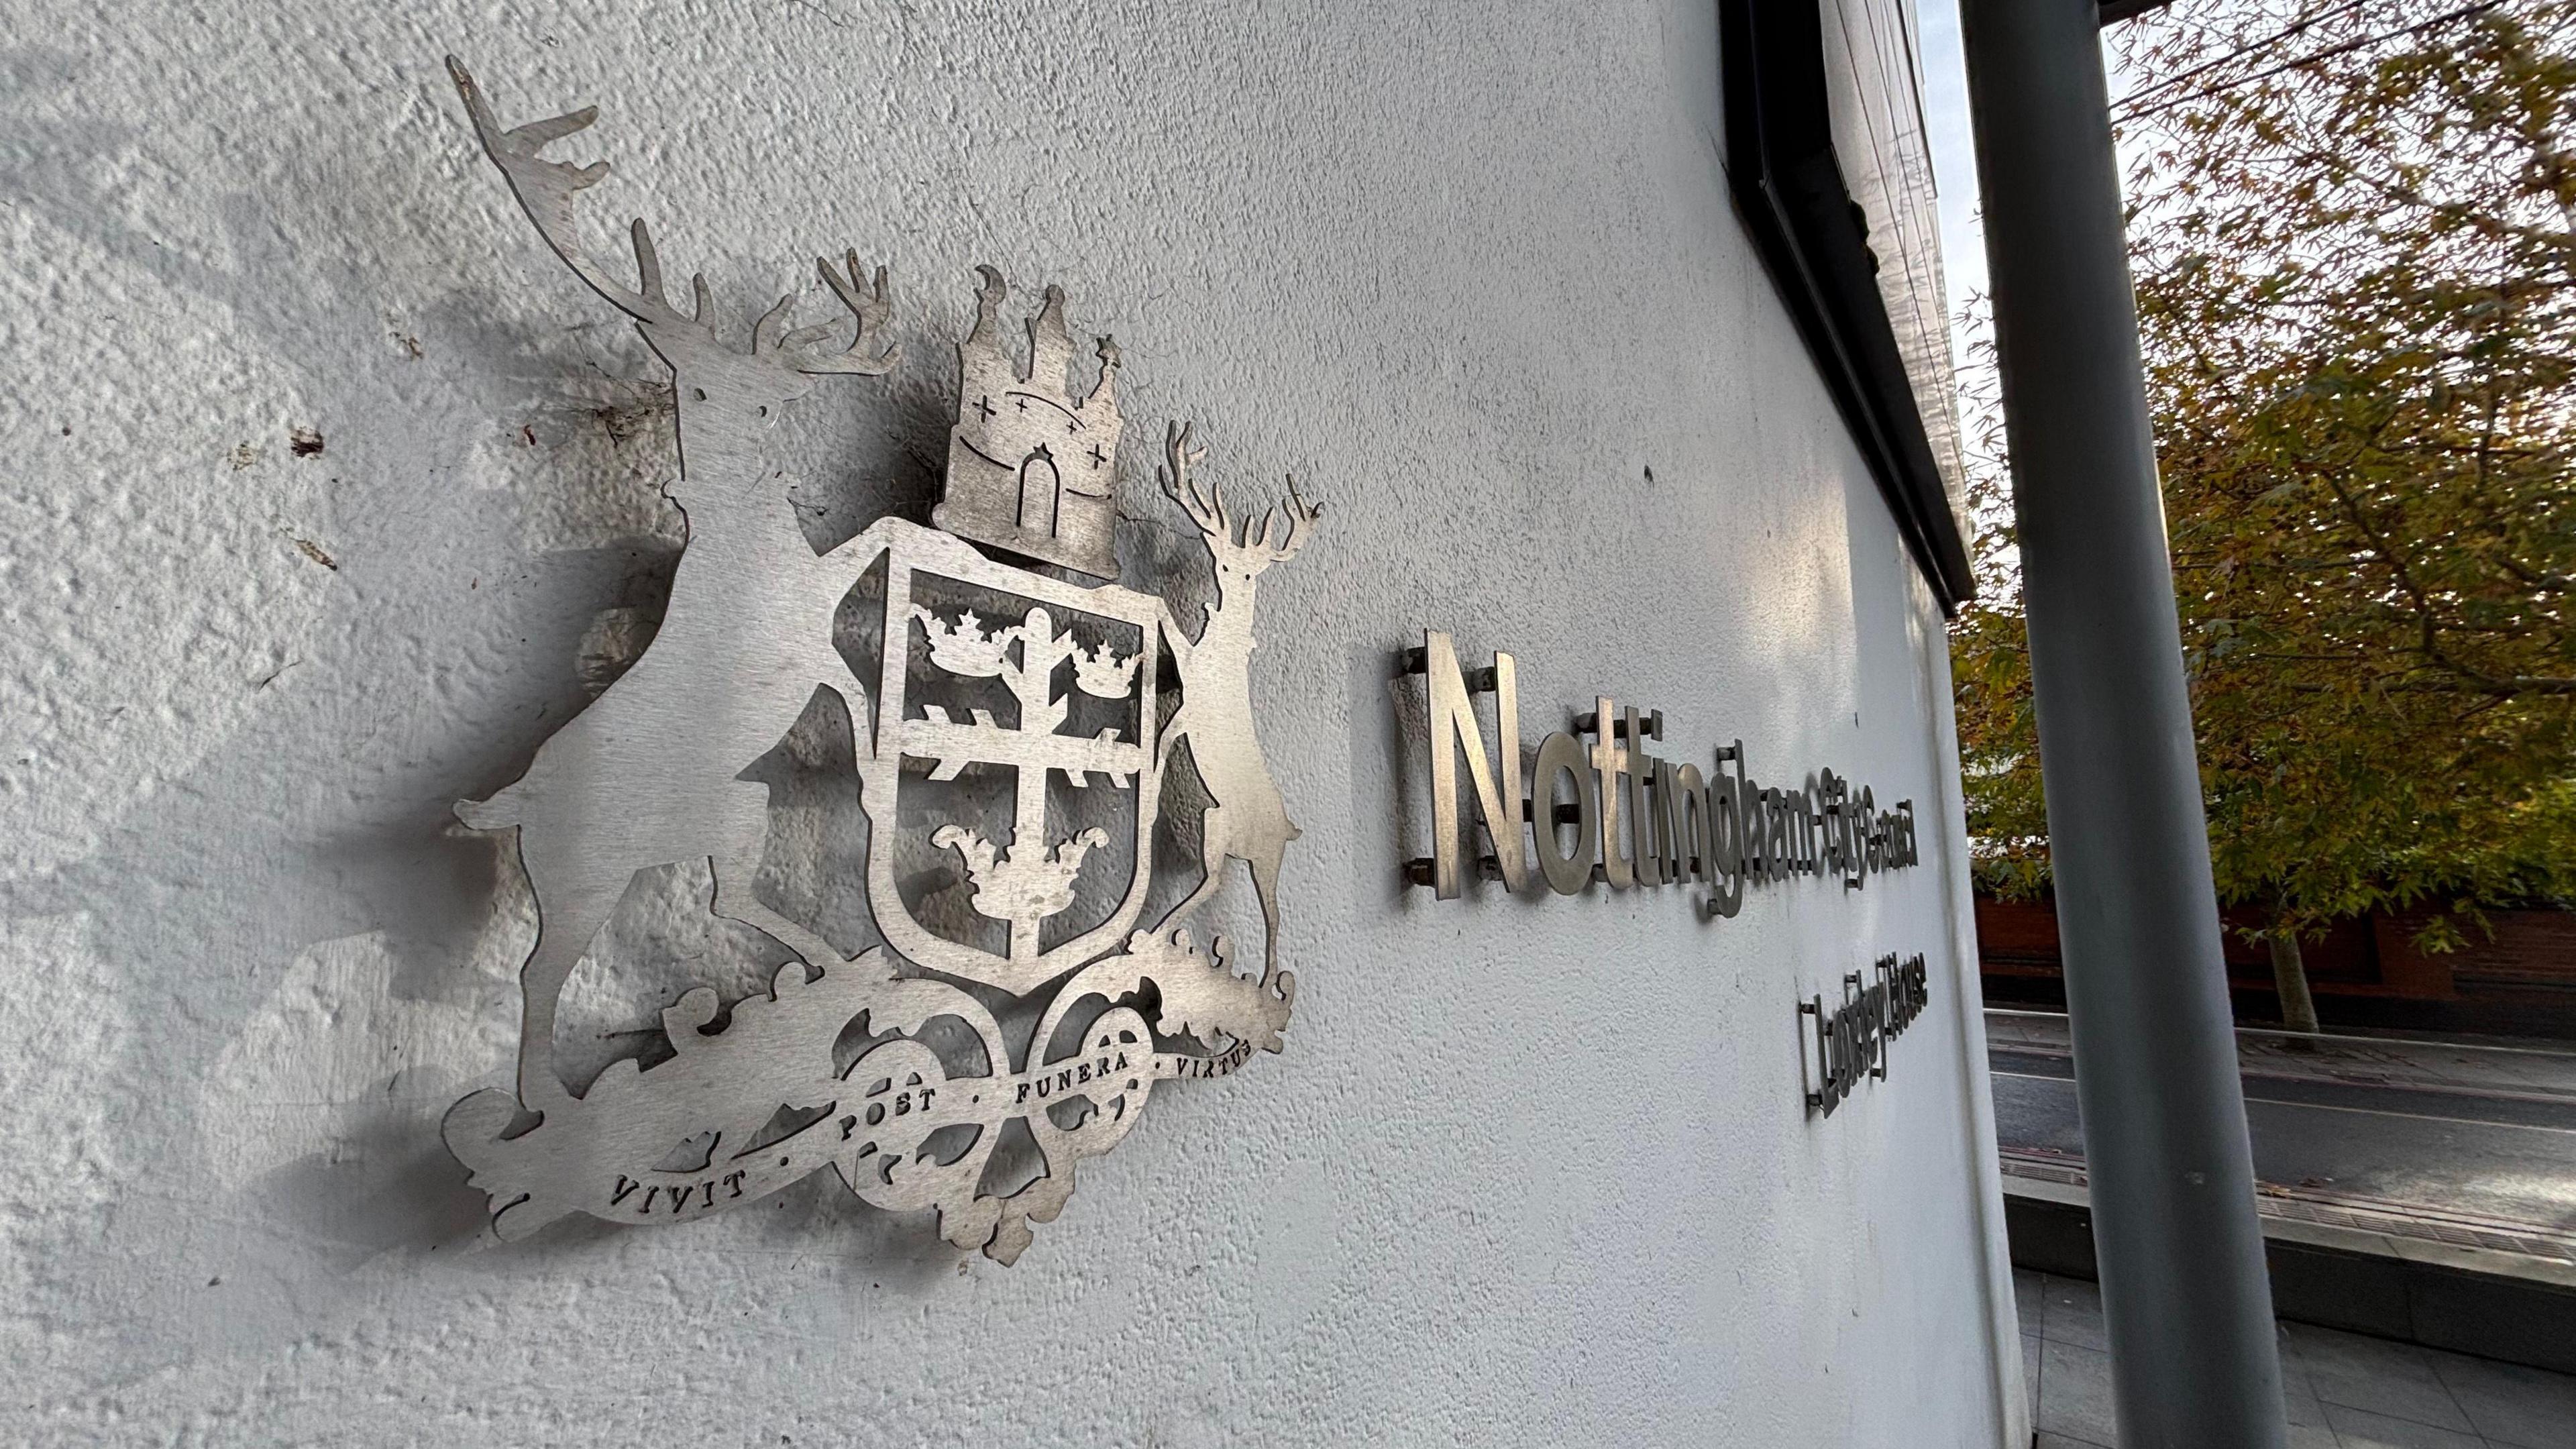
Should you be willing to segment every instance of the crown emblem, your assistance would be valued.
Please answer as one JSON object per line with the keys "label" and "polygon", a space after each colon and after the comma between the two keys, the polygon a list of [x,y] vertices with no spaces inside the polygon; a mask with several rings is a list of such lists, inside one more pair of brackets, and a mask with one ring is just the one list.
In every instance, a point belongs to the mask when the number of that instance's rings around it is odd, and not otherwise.
{"label": "crown emblem", "polygon": [[943,500],[932,513],[935,525],[953,534],[1101,578],[1116,578],[1118,571],[1113,547],[1115,458],[1122,425],[1114,390],[1121,355],[1111,338],[1097,341],[1101,379],[1089,396],[1076,400],[1068,384],[1073,345],[1066,327],[1062,289],[1048,286],[1040,312],[1028,322],[1029,364],[1024,373],[1001,345],[996,317],[1008,290],[998,270],[982,265],[976,321],[959,348],[960,387]]}

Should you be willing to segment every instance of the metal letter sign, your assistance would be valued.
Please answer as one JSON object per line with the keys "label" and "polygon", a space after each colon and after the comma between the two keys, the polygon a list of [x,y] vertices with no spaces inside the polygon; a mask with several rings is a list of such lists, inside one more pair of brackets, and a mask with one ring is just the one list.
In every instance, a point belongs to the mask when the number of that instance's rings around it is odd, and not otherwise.
{"label": "metal letter sign", "polygon": [[[1730,919],[1740,911],[1748,885],[1827,875],[1859,890],[1869,877],[1919,862],[1912,801],[1881,809],[1872,790],[1823,768],[1788,788],[1762,787],[1747,775],[1741,740],[1714,749],[1712,773],[1646,753],[1666,735],[1662,710],[1619,709],[1607,695],[1572,720],[1573,732],[1550,732],[1524,762],[1514,656],[1498,652],[1489,666],[1463,671],[1452,636],[1427,630],[1423,647],[1405,652],[1400,672],[1425,677],[1432,855],[1405,861],[1402,878],[1444,900],[1460,897],[1466,882],[1488,873],[1514,894],[1526,889],[1533,859],[1548,890],[1579,894],[1594,880],[1617,891],[1692,882],[1706,886],[1705,915]],[[1480,693],[1495,697],[1496,751],[1489,757],[1473,700]],[[1491,852],[1472,857],[1463,802],[1472,802]],[[1457,764],[1463,752],[1470,790],[1462,797]]]}
{"label": "metal letter sign", "polygon": [[[747,350],[726,341],[702,278],[686,313],[669,301],[646,224],[632,225],[639,286],[620,284],[582,248],[575,198],[609,169],[545,160],[542,148],[589,126],[593,109],[504,131],[467,71],[448,64],[483,145],[542,238],[588,287],[630,316],[673,376],[688,535],[661,630],[633,668],[543,744],[519,781],[457,812],[474,829],[511,833],[540,910],[540,933],[525,964],[516,1092],[477,1091],[450,1109],[443,1134],[511,1239],[573,1211],[625,1224],[683,1222],[752,1201],[828,1166],[863,1200],[894,1210],[936,1209],[944,1238],[1010,1264],[1073,1192],[1076,1164],[1122,1140],[1160,1079],[1228,1076],[1257,1050],[1280,1051],[1296,982],[1278,963],[1277,871],[1295,829],[1255,738],[1248,672],[1256,578],[1303,547],[1320,510],[1297,494],[1247,527],[1191,472],[1203,454],[1183,424],[1167,430],[1161,488],[1201,532],[1217,588],[1195,635],[1180,627],[1161,598],[1107,582],[1087,586],[993,560],[975,542],[1099,579],[1112,579],[1118,350],[1101,339],[1099,384],[1076,399],[1062,292],[1048,288],[1022,371],[997,335],[1004,280],[984,267],[974,327],[959,348],[961,388],[938,530],[889,516],[817,556],[757,443],[768,418],[826,374],[882,375],[896,366],[885,272],[819,263],[856,327],[846,348],[824,326],[792,327],[784,298],[752,326]],[[792,953],[768,992],[726,1005],[700,986],[661,1012],[669,1059],[616,1062],[577,1095],[554,1068],[556,999],[639,869],[702,860],[714,875],[713,913],[758,928]],[[850,959],[750,889],[767,833],[768,787],[741,778],[801,717],[820,688],[849,712],[858,795],[871,826],[865,894],[884,943]],[[1167,772],[1187,743],[1203,881],[1143,928]],[[1261,974],[1236,975],[1225,936],[1196,944],[1186,923],[1219,889],[1229,857],[1247,862],[1266,924]],[[873,611],[862,664],[834,627],[851,602]],[[1036,1174],[994,1169],[997,1146],[1024,1131]]]}

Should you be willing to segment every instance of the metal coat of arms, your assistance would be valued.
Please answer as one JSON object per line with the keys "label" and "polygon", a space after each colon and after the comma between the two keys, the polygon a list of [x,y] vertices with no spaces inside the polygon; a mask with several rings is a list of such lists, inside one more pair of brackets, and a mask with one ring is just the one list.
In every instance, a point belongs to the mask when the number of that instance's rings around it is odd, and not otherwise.
{"label": "metal coat of arms", "polygon": [[[1112,582],[1118,350],[1101,339],[1097,386],[1076,398],[1062,292],[1048,289],[1021,369],[1000,341],[1003,278],[984,267],[973,329],[958,347],[960,387],[937,529],[889,516],[820,554],[797,525],[782,476],[758,455],[766,420],[826,374],[883,375],[896,366],[885,272],[819,263],[855,334],[843,347],[832,325],[792,327],[784,299],[731,342],[701,278],[686,312],[669,300],[646,223],[632,224],[638,285],[620,283],[583,248],[575,198],[608,170],[545,159],[543,148],[591,125],[594,109],[504,130],[468,72],[448,64],[483,146],[543,239],[586,285],[629,316],[673,377],[687,533],[662,627],[630,669],[544,743],[517,782],[456,812],[474,829],[512,833],[540,915],[526,964],[516,1090],[472,1093],[448,1112],[443,1134],[511,1238],[575,1211],[623,1224],[683,1222],[750,1202],[828,1166],[863,1200],[893,1210],[935,1209],[943,1237],[1009,1264],[1070,1197],[1077,1163],[1122,1141],[1160,1080],[1229,1075],[1257,1050],[1280,1051],[1296,982],[1278,963],[1278,869],[1295,829],[1255,739],[1248,672],[1256,579],[1304,545],[1319,511],[1296,493],[1248,525],[1192,473],[1202,454],[1186,425],[1167,429],[1160,485],[1204,538],[1215,590],[1194,633],[1159,598]],[[660,1013],[668,1057],[614,1062],[577,1094],[556,1070],[556,1009],[567,980],[641,869],[700,861],[713,876],[712,913],[754,927],[791,953],[766,992],[728,1003],[710,986],[687,991]],[[882,942],[850,957],[752,891],[767,836],[769,787],[744,776],[802,717],[821,689],[847,710],[853,779],[869,828],[864,895]],[[1225,880],[1229,858],[1247,863],[1266,929],[1259,974],[1236,974],[1225,936],[1196,941],[1189,925]],[[1149,876],[1163,834],[1203,869],[1199,884],[1148,920]],[[1183,759],[1195,782],[1186,811],[1161,804]],[[976,545],[1054,567],[1050,574],[1000,561]]]}

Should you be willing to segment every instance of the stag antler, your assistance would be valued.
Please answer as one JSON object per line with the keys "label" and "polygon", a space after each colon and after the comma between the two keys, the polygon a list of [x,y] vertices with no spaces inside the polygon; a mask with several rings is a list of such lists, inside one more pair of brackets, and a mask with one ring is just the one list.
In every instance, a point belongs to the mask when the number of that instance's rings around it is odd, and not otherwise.
{"label": "stag antler", "polygon": [[642,290],[629,289],[611,278],[580,246],[574,214],[576,194],[608,176],[611,168],[605,160],[578,167],[541,156],[544,146],[588,128],[598,118],[596,106],[504,131],[471,74],[457,57],[449,56],[446,63],[486,152],[504,174],[525,214],[556,254],[595,292],[639,321],[668,325],[691,325],[712,331],[709,291],[702,275],[691,278],[695,315],[684,314],[671,304],[663,291],[661,268],[646,223],[638,217],[631,226]]}
{"label": "stag antler", "polygon": [[1168,464],[1156,472],[1164,493],[1180,506],[1200,529],[1213,539],[1230,539],[1230,526],[1219,491],[1212,486],[1204,495],[1189,477],[1190,467],[1205,457],[1205,447],[1192,447],[1194,423],[1168,422],[1165,448]]}
{"label": "stag antler", "polygon": [[1166,449],[1167,465],[1157,471],[1164,492],[1185,511],[1208,539],[1210,546],[1250,573],[1291,558],[1301,549],[1322,507],[1302,499],[1292,475],[1287,481],[1290,496],[1282,506],[1267,510],[1255,524],[1238,529],[1224,506],[1220,485],[1212,483],[1203,491],[1190,476],[1190,467],[1205,457],[1205,448],[1192,446],[1193,423],[1167,423]]}
{"label": "stag antler", "polygon": [[872,290],[862,290],[863,267],[854,248],[845,254],[846,273],[836,271],[828,258],[817,258],[819,276],[856,318],[857,333],[849,347],[837,353],[819,354],[804,350],[831,333],[832,323],[817,324],[788,334],[781,343],[795,369],[809,373],[842,373],[874,376],[889,372],[901,359],[900,344],[882,339],[882,330],[891,313],[886,268],[881,265],[875,269]]}
{"label": "stag antler", "polygon": [[[1321,502],[1308,503],[1297,489],[1293,474],[1286,477],[1288,498],[1274,509],[1265,511],[1256,534],[1247,533],[1248,539],[1257,539],[1257,543],[1248,542],[1245,546],[1247,552],[1257,551],[1262,566],[1291,559],[1303,546],[1322,510]],[[1275,543],[1271,537],[1277,523],[1286,523],[1286,532]],[[1284,518],[1273,517],[1284,511]]]}
{"label": "stag antler", "polygon": [[[575,197],[611,173],[606,161],[579,166],[543,158],[543,147],[592,126],[599,114],[595,106],[505,131],[471,74],[454,55],[446,63],[486,152],[504,174],[524,212],[549,246],[595,292],[644,324],[692,327],[714,336],[710,291],[703,275],[692,275],[693,314],[680,313],[664,292],[661,266],[646,223],[638,217],[631,228],[641,287],[633,290],[612,279],[580,246],[575,218]],[[788,330],[792,298],[783,297],[754,324],[751,353],[756,357],[771,357],[801,372],[882,375],[900,362],[900,346],[884,339],[881,331],[891,312],[884,267],[876,269],[872,291],[861,288],[863,270],[854,249],[846,255],[847,277],[835,271],[829,259],[817,259],[821,276],[857,320],[857,334],[848,349],[826,354],[812,349],[833,330],[829,323]]]}

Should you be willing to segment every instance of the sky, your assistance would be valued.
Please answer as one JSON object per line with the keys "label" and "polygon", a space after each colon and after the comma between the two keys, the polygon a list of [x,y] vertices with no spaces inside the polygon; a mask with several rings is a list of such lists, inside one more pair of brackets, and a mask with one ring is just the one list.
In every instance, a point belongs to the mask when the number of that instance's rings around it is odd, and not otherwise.
{"label": "sky", "polygon": [[1957,332],[1955,321],[1969,298],[1986,289],[1986,258],[1976,216],[1976,179],[1956,0],[1918,0],[1918,13],[1926,117],[1938,196],[1942,256],[1958,361],[1965,363],[1964,340]]}
{"label": "sky", "polygon": [[[1985,293],[1988,283],[1987,259],[1979,219],[1976,169],[1957,0],[1912,0],[1916,10],[1923,81],[1923,103],[1938,203],[1941,250],[1954,366],[1964,377],[1975,367],[1975,347],[1989,328],[1966,326],[1963,321],[1970,300]],[[1999,418],[1967,405],[1962,395],[1961,440],[1973,459]],[[2018,560],[2007,553],[1983,582],[1989,590],[2016,591],[2018,581]],[[2107,45],[2104,51],[2109,93],[2116,99],[2129,84]],[[1996,389],[1974,389],[1990,409],[2000,403]]]}
{"label": "sky", "polygon": [[[1941,250],[1951,328],[1954,365],[1964,372],[1971,364],[1972,348],[1982,330],[1963,327],[1960,320],[1971,298],[1984,294],[1988,284],[1987,259],[1979,223],[1977,180],[1957,0],[1915,0],[1923,76],[1923,100],[1938,200]],[[2116,101],[2129,82],[2107,45],[2104,52],[2109,94]],[[1963,441],[1973,449],[1982,431],[1983,419],[1963,417]],[[2130,158],[2124,155],[2122,166],[2124,174]]]}

